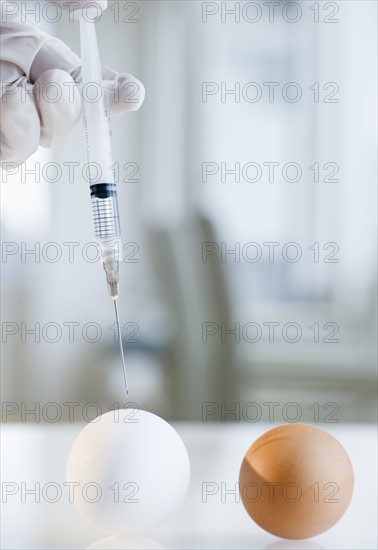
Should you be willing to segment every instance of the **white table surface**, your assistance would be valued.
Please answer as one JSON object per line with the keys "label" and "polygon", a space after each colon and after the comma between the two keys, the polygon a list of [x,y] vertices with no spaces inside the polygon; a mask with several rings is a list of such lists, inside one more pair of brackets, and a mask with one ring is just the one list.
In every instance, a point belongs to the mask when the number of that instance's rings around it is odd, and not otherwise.
{"label": "white table surface", "polygon": [[[372,550],[377,548],[377,466],[376,426],[360,424],[318,424],[336,436],[348,452],[354,468],[355,478],[355,490],[349,509],[339,522],[332,529],[313,539],[306,541],[285,541],[268,534],[255,524],[246,513],[242,504],[231,497],[222,502],[219,496],[209,497],[206,503],[202,502],[202,482],[226,483],[226,487],[233,487],[237,481],[241,461],[250,444],[265,431],[272,428],[273,424],[211,424],[177,423],[173,425],[187,446],[191,462],[192,476],[188,497],[182,509],[165,525],[149,536],[167,549],[265,549],[367,549]],[[37,548],[60,549],[84,549],[105,536],[80,517],[67,497],[56,503],[33,502],[33,498],[24,503],[15,495],[2,504],[1,549],[31,549]],[[26,482],[28,487],[37,482],[44,484],[50,482],[62,484],[65,480],[65,465],[69,449],[84,424],[2,424],[1,482]]]}

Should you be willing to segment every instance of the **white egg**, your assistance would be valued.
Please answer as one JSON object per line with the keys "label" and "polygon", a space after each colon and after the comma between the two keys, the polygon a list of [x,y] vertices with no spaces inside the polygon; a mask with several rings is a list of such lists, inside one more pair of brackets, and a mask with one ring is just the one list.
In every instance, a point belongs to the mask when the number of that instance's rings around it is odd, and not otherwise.
{"label": "white egg", "polygon": [[154,530],[171,517],[183,503],[188,489],[190,477],[190,464],[186,449],[179,435],[166,421],[151,413],[136,409],[123,409],[105,413],[90,423],[80,432],[71,449],[67,463],[67,480],[71,485],[74,503],[79,512],[95,525],[99,529],[110,534],[143,534]]}

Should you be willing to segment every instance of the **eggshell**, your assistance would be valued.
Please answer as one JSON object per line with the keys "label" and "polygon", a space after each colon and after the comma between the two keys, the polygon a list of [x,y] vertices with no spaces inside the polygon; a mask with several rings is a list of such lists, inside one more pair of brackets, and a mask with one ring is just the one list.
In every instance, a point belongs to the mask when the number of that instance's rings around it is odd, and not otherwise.
{"label": "eggshell", "polygon": [[302,539],[318,535],[331,527],[339,520],[346,510],[352,497],[354,479],[352,465],[346,452],[340,443],[329,433],[313,425],[301,424],[288,424],[270,430],[256,440],[248,450],[241,465],[239,480],[239,488],[244,507],[252,519],[265,530],[277,536],[289,539]]}

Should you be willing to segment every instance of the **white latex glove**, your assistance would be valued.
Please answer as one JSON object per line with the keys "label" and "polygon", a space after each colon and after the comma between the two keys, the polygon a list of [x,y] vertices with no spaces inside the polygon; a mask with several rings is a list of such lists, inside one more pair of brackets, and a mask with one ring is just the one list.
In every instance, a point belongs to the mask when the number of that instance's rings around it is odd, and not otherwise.
{"label": "white latex glove", "polygon": [[[0,160],[21,164],[38,149],[39,145],[49,148],[58,146],[71,135],[81,120],[81,99],[79,90],[73,83],[81,83],[81,60],[69,47],[60,40],[45,33],[30,23],[23,23],[16,4],[10,4],[5,0],[1,0],[0,31],[0,123]],[[109,93],[109,116],[115,116],[139,109],[143,102],[145,94],[143,85],[132,74],[118,73],[108,68],[103,68],[103,79],[117,81],[119,94]],[[48,91],[53,95],[58,86],[62,94],[58,101],[50,102]],[[65,0],[50,0],[59,3],[66,9],[78,3]],[[106,9],[107,1],[95,0],[101,9]],[[50,89],[48,83],[53,83]]]}

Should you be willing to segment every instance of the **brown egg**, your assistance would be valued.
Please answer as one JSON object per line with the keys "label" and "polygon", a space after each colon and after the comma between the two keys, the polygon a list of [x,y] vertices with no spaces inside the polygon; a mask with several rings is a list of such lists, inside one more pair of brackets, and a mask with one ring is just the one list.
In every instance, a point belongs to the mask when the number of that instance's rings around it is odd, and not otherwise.
{"label": "brown egg", "polygon": [[305,424],[288,424],[271,429],[255,441],[246,453],[240,469],[239,486],[242,501],[250,517],[265,530],[277,536],[289,539],[302,539],[318,535],[333,526],[345,512],[351,499],[353,488],[353,469],[349,458],[343,447],[332,435],[317,427]]}

